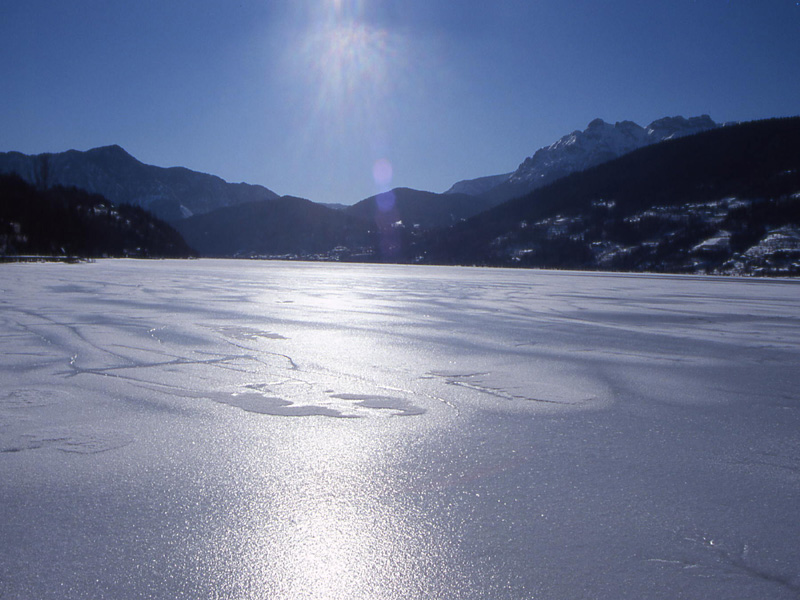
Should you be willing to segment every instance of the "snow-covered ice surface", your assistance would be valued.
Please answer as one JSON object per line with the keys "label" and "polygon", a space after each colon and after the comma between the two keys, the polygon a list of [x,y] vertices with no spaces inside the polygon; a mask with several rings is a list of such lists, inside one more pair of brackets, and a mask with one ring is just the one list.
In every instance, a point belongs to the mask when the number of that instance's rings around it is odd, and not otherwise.
{"label": "snow-covered ice surface", "polygon": [[0,264],[0,599],[18,599],[554,599],[798,598],[800,586],[800,282],[451,268],[217,261]]}

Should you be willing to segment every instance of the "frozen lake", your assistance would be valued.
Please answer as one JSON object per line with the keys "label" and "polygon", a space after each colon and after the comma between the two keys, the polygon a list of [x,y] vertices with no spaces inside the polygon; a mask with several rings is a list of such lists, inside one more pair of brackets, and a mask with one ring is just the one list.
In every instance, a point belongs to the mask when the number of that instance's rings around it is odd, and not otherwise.
{"label": "frozen lake", "polygon": [[798,598],[800,585],[800,282],[448,268],[200,260],[0,265],[0,599],[555,599]]}

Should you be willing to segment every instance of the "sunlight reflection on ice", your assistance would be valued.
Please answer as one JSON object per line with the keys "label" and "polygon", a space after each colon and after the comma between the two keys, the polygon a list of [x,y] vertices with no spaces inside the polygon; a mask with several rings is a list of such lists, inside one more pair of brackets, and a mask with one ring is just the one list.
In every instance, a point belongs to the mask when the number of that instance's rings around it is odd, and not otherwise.
{"label": "sunlight reflection on ice", "polygon": [[391,543],[397,541],[397,536],[381,531],[381,524],[369,499],[369,459],[354,443],[354,438],[345,438],[336,432],[317,431],[314,439],[303,443],[305,464],[294,466],[294,476],[289,479],[285,505],[291,512],[287,516],[283,565],[288,597],[340,598],[353,597],[356,590],[377,592],[369,575],[376,573],[383,549],[389,550]]}
{"label": "sunlight reflection on ice", "polygon": [[259,467],[267,477],[278,474],[279,487],[265,503],[254,503],[249,496],[240,543],[246,555],[238,562],[247,569],[238,574],[238,587],[259,591],[261,597],[347,599],[407,599],[409,590],[431,588],[433,583],[423,581],[424,573],[443,566],[433,564],[445,557],[447,550],[431,529],[404,501],[404,492],[390,488],[381,476],[390,439],[381,439],[361,430],[355,430],[339,422],[326,420],[309,424],[307,429],[287,431],[276,440],[277,455],[257,462],[248,478],[257,481]]}
{"label": "sunlight reflection on ice", "polygon": [[228,261],[102,261],[79,265],[4,265],[0,308],[0,597],[75,600],[87,598],[388,599],[642,598],[671,600],[677,588],[694,597],[778,598],[796,596],[798,456],[800,317],[796,282],[363,265]]}

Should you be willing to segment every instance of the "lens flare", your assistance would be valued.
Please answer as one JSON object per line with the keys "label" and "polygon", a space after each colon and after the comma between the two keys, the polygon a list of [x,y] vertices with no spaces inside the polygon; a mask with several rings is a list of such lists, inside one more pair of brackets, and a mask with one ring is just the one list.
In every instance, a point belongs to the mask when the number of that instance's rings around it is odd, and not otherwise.
{"label": "lens flare", "polygon": [[379,211],[379,215],[376,219],[379,226],[385,226],[389,227],[396,222],[390,219],[388,220],[382,217],[383,214],[393,212],[396,202],[396,194],[392,191],[388,191],[377,195],[375,199],[376,205]]}
{"label": "lens flare", "polygon": [[389,190],[391,186],[393,174],[393,168],[391,163],[388,159],[382,158],[376,161],[373,166],[373,178],[377,187],[381,192]]}

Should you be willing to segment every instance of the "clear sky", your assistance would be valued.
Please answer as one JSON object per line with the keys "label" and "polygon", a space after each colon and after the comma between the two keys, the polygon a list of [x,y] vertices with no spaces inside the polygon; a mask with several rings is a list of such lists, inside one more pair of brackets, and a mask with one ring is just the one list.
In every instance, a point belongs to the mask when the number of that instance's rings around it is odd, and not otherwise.
{"label": "clear sky", "polygon": [[0,151],[51,152],[119,144],[145,164],[186,167],[321,202],[353,203],[392,185],[442,192],[458,180],[512,171],[537,149],[599,117],[609,121],[632,120],[642,125],[662,116],[710,114],[718,122],[800,114],[800,2],[787,0],[183,0],[3,0],[0,9]]}

